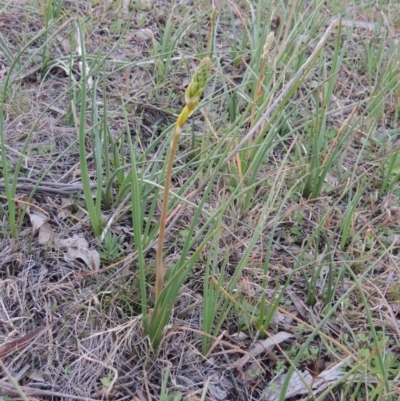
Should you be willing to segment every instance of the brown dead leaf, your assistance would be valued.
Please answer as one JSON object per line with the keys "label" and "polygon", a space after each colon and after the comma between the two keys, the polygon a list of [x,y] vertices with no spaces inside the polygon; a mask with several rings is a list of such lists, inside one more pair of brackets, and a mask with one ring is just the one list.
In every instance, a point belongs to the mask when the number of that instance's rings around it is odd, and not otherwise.
{"label": "brown dead leaf", "polygon": [[42,225],[48,221],[49,217],[47,213],[43,210],[39,208],[32,205],[30,205],[27,210],[32,226],[33,232],[35,233]]}
{"label": "brown dead leaf", "polygon": [[152,40],[153,36],[153,32],[148,28],[143,28],[145,29],[138,30],[136,33],[136,38],[139,42],[143,42]]}
{"label": "brown dead leaf", "polygon": [[46,222],[40,227],[39,232],[38,242],[43,245],[47,244],[50,242],[51,242],[55,235],[53,230],[51,226],[48,222]]}
{"label": "brown dead leaf", "polygon": [[75,234],[73,237],[65,239],[55,239],[55,246],[59,249],[67,249],[67,253],[63,256],[66,261],[80,259],[89,267],[93,270],[98,270],[100,266],[100,257],[99,253],[95,250],[89,249],[89,245],[87,241]]}

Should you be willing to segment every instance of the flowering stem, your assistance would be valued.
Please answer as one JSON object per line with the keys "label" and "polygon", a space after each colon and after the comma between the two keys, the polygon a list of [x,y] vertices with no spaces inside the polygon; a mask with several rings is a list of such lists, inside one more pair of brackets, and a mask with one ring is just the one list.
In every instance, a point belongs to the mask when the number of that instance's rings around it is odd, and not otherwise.
{"label": "flowering stem", "polygon": [[211,61],[209,56],[202,60],[194,74],[190,83],[185,92],[185,99],[186,105],[182,110],[176,122],[171,144],[165,178],[164,191],[161,215],[159,233],[156,261],[156,271],[155,294],[156,300],[162,291],[166,268],[163,263],[163,251],[166,225],[168,210],[168,203],[172,172],[174,159],[178,145],[179,138],[185,123],[197,107],[201,95],[208,82],[211,66]]}

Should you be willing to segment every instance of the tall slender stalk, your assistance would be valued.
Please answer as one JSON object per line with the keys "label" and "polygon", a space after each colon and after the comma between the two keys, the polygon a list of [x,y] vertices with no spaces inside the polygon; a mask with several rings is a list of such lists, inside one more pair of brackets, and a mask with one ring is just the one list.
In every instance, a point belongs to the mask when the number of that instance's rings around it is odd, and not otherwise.
{"label": "tall slender stalk", "polygon": [[162,290],[165,274],[165,269],[163,263],[163,251],[167,216],[168,212],[168,203],[173,163],[178,143],[179,138],[185,123],[197,107],[200,98],[208,82],[211,69],[211,61],[208,56],[201,61],[192,78],[190,83],[185,92],[185,106],[182,110],[176,122],[171,144],[165,179],[163,201],[161,215],[157,252],[156,263],[156,272],[155,295],[157,300]]}

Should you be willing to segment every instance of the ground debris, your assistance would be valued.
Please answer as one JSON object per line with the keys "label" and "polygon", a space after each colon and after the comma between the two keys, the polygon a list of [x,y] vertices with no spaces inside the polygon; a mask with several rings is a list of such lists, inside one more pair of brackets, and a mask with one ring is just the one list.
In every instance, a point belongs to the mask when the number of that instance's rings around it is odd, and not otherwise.
{"label": "ground debris", "polygon": [[[285,395],[285,399],[295,396],[302,395],[306,395],[311,393],[315,396],[321,393],[334,384],[340,381],[340,379],[346,374],[342,367],[349,358],[346,358],[345,360],[337,364],[331,368],[320,373],[317,377],[313,377],[310,372],[306,370],[294,372],[289,381],[289,384]],[[264,392],[262,398],[263,401],[278,401],[280,398],[282,389],[286,378],[286,374],[281,373],[273,379]]]}

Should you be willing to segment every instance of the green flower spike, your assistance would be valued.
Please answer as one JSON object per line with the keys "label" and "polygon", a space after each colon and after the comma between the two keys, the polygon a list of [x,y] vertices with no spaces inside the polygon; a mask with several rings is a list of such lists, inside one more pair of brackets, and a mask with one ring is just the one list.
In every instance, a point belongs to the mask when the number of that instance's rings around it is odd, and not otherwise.
{"label": "green flower spike", "polygon": [[201,61],[192,78],[190,83],[186,89],[185,94],[185,101],[187,106],[189,110],[189,116],[190,116],[198,104],[200,97],[204,90],[207,85],[210,75],[212,65],[209,57],[206,57]]}

